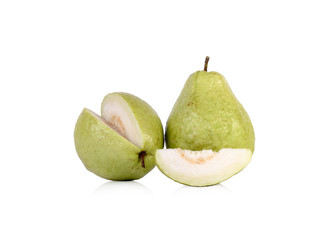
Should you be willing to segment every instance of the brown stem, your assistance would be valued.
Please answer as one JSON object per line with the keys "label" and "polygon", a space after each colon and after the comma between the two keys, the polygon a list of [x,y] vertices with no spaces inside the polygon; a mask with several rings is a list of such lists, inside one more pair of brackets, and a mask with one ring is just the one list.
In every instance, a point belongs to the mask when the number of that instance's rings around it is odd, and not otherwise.
{"label": "brown stem", "polygon": [[206,56],[204,67],[204,71],[208,72],[207,71],[207,69],[209,60],[209,56]]}
{"label": "brown stem", "polygon": [[146,154],[143,150],[141,153],[140,151],[139,157],[141,161],[141,165],[144,169],[145,167],[145,163],[144,158],[146,155]]}

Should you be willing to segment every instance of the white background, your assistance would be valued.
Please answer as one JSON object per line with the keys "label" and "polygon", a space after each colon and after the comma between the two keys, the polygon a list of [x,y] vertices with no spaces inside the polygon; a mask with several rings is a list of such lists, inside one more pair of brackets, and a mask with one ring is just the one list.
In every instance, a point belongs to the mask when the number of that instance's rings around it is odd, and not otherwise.
{"label": "white background", "polygon": [[[2,0],[0,4],[0,100],[1,107],[0,143],[0,204],[0,239],[336,239],[336,212],[335,184],[336,180],[336,107],[336,13],[335,1],[181,1],[28,1]],[[206,54],[210,56],[209,71],[218,71],[225,76],[235,94],[250,115],[256,134],[256,148],[252,161],[244,171],[217,186],[202,188],[187,187],[172,181],[155,169],[143,178],[133,182],[109,182],[85,170],[75,151],[73,139],[74,126],[82,108],[87,107],[98,113],[102,99],[108,92],[123,91],[131,93],[145,100],[157,111],[164,125],[185,81],[192,72],[202,69]]]}

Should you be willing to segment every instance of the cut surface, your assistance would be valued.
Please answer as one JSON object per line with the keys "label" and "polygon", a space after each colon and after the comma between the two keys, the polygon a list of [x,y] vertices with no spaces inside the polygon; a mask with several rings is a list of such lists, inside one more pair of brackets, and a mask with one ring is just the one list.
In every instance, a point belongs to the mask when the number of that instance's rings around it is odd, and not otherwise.
{"label": "cut surface", "polygon": [[168,177],[176,181],[187,185],[196,186],[205,186],[217,184],[231,177],[243,169],[250,161],[252,157],[252,152],[248,149],[235,149],[225,148],[217,152],[211,150],[195,151],[176,149],[172,149],[156,150],[156,162],[159,169]]}
{"label": "cut surface", "polygon": [[119,134],[137,146],[141,148],[143,147],[144,143],[141,131],[138,123],[132,111],[125,100],[120,96],[116,94],[112,94],[105,98],[102,104],[102,116],[104,119],[110,126],[113,129]]}

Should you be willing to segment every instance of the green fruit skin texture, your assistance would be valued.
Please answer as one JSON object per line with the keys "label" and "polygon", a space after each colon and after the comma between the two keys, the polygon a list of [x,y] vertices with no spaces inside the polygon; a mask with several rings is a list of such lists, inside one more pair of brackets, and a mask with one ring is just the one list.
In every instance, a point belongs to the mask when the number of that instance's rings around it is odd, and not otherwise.
{"label": "green fruit skin texture", "polygon": [[[137,112],[140,128],[145,138],[143,148],[138,147],[120,135],[111,128],[103,121],[94,116],[88,109],[84,109],[80,115],[75,126],[74,137],[76,150],[79,157],[87,169],[100,177],[111,180],[133,180],[140,179],[155,167],[155,149],[163,149],[163,131],[161,121],[153,109],[149,105],[133,95],[120,93],[127,101],[133,110]],[[145,169],[141,165],[141,159],[139,159],[139,154],[142,150],[146,152],[145,161]]]}
{"label": "green fruit skin texture", "polygon": [[166,129],[166,140],[167,148],[178,148],[196,151],[207,149],[218,151],[223,148],[249,148],[253,153],[255,145],[255,136],[253,127],[250,119],[247,113],[234,95],[225,78],[220,74],[216,72],[197,71],[191,75],[186,82],[182,91],[175,104],[167,122]]}

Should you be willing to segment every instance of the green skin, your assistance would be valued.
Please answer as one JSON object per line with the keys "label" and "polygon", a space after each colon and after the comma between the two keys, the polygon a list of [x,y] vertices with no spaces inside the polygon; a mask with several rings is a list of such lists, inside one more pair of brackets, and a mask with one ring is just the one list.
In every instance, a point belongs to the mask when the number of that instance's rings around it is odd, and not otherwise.
{"label": "green skin", "polygon": [[[121,136],[106,124],[101,118],[96,116],[89,110],[85,108],[80,115],[75,126],[74,137],[76,150],[85,167],[90,171],[103,178],[111,180],[135,180],[144,176],[155,167],[155,150],[163,148],[163,131],[161,122],[155,111],[146,103],[140,99],[130,94],[124,93],[111,93],[121,95],[127,102],[134,114],[137,120],[144,138],[144,146],[140,148]],[[140,153],[145,152],[144,160],[145,164],[144,169],[141,165]]]}
{"label": "green skin", "polygon": [[167,122],[166,133],[166,140],[167,148],[178,148],[196,151],[207,149],[218,151],[223,148],[249,148],[253,153],[255,145],[255,137],[252,124],[248,115],[233,93],[224,77],[220,74],[216,72],[197,71],[188,78],[182,91],[174,106]]}

